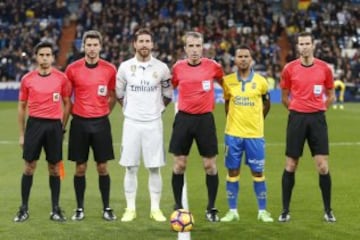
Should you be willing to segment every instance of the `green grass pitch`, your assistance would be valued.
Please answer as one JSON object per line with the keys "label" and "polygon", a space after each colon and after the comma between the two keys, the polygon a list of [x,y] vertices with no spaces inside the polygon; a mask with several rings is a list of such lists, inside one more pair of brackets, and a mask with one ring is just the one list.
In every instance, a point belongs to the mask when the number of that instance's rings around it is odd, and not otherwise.
{"label": "green grass pitch", "polygon": [[[271,223],[262,223],[257,221],[257,207],[252,185],[252,180],[247,166],[243,166],[240,182],[241,192],[239,198],[240,221],[229,223],[207,223],[203,217],[206,204],[205,178],[198,152],[194,144],[188,163],[187,174],[189,205],[195,219],[195,226],[191,234],[192,240],[271,239],[358,239],[360,235],[359,217],[360,207],[358,199],[360,192],[358,186],[360,182],[359,166],[360,152],[360,104],[347,103],[344,110],[329,110],[327,116],[331,144],[330,167],[333,183],[333,206],[338,222],[333,225],[323,222],[323,211],[316,170],[307,147],[298,169],[291,207],[291,222],[283,224],[277,222]],[[147,188],[147,173],[142,165],[139,175],[139,186],[137,200],[137,219],[130,223],[122,223],[120,219],[125,207],[123,184],[124,171],[118,163],[123,115],[118,105],[111,115],[114,144],[116,152],[116,160],[109,163],[111,178],[111,205],[118,217],[116,222],[107,222],[101,219],[101,203],[96,170],[93,160],[89,161],[85,199],[86,218],[81,223],[69,220],[75,207],[75,200],[72,177],[74,172],[74,164],[65,160],[66,176],[62,183],[61,204],[69,221],[61,224],[49,221],[50,199],[46,163],[42,154],[35,176],[30,198],[30,217],[27,222],[18,224],[11,222],[20,204],[20,178],[23,168],[21,157],[21,150],[18,144],[17,109],[16,103],[0,102],[1,125],[0,143],[1,154],[0,183],[0,240],[85,239],[107,239],[164,240],[177,239],[177,234],[171,231],[169,223],[156,223],[149,219],[149,194]],[[265,122],[267,148],[266,163],[266,175],[268,190],[268,209],[276,220],[281,210],[281,176],[284,165],[284,145],[287,111],[279,104],[274,104]],[[226,170],[223,165],[223,133],[225,121],[223,105],[217,105],[215,112],[218,131],[219,149],[218,163],[220,182],[217,205],[222,217],[228,209],[226,200],[225,185]],[[172,156],[167,154],[167,166],[162,169],[163,182],[162,209],[168,217],[172,213],[173,199],[171,188],[171,176]],[[164,113],[165,147],[167,151],[174,113],[172,104]],[[64,156],[67,156],[67,139],[64,143]]]}

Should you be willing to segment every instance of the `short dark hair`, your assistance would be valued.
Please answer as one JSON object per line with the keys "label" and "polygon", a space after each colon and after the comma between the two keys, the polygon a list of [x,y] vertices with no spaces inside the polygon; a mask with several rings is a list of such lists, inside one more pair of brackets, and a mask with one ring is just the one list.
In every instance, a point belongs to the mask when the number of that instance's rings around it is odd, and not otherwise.
{"label": "short dark hair", "polygon": [[145,28],[141,28],[137,30],[134,35],[133,40],[135,42],[137,41],[139,36],[142,35],[149,35],[151,37],[151,41],[153,41],[153,35],[151,31],[149,29]]}
{"label": "short dark hair", "polygon": [[40,49],[45,48],[50,48],[53,55],[54,53],[54,46],[52,42],[48,41],[43,41],[39,42],[34,48],[34,50],[35,56],[37,54]]}
{"label": "short dark hair", "polygon": [[101,33],[99,31],[93,30],[88,30],[90,31],[86,31],[83,36],[82,41],[82,43],[84,46],[86,39],[91,38],[98,39],[100,43],[101,46],[102,44],[103,39]]}
{"label": "short dark hair", "polygon": [[311,37],[311,41],[312,43],[314,42],[314,38],[312,34],[313,33],[307,32],[301,32],[297,34],[296,37],[296,43],[298,43],[299,36],[300,37]]}
{"label": "short dark hair", "polygon": [[253,54],[253,51],[249,46],[245,45],[240,45],[235,48],[235,52],[238,51],[236,50],[245,49],[249,51],[252,58]]}

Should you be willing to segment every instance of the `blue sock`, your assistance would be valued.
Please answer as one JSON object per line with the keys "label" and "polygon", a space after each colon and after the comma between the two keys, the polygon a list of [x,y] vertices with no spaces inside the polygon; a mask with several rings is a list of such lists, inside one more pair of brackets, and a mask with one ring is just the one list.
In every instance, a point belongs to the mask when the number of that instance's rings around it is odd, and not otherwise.
{"label": "blue sock", "polygon": [[237,208],[237,204],[239,188],[239,183],[238,181],[234,182],[226,181],[227,198],[229,207],[231,209],[235,209]]}
{"label": "blue sock", "polygon": [[265,181],[254,181],[253,183],[254,189],[256,196],[258,204],[258,209],[260,210],[264,210],[266,209],[267,199],[267,190],[266,186]]}

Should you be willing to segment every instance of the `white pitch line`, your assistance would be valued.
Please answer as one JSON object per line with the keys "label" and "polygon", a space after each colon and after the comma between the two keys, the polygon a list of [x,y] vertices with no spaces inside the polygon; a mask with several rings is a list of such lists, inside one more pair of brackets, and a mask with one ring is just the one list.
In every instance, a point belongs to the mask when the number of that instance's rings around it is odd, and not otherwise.
{"label": "white pitch line", "polygon": [[[182,194],[182,204],[185,209],[189,209],[188,199],[187,192],[187,186],[185,174],[184,175],[184,182]],[[178,235],[178,240],[191,240],[191,233],[189,232],[179,232]],[[174,106],[175,114],[176,114],[178,110],[177,106],[177,102],[175,102]]]}
{"label": "white pitch line", "polygon": [[[188,201],[187,190],[187,185],[185,175],[184,173],[184,183],[182,195],[182,204],[184,209],[189,209]],[[191,233],[189,232],[179,232],[178,235],[178,240],[191,240]]]}

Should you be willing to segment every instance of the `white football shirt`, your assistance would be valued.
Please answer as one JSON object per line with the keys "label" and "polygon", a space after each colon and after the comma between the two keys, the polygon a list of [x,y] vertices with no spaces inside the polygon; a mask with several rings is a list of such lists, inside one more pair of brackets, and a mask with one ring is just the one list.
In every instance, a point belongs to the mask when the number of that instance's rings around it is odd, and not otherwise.
{"label": "white football shirt", "polygon": [[148,62],[140,62],[134,57],[120,64],[116,78],[116,94],[118,99],[123,98],[123,108],[124,116],[131,119],[139,121],[151,121],[160,118],[165,107],[163,103],[163,97],[172,99],[173,89],[170,80],[171,78],[170,71],[167,65],[159,60],[153,57]]}

